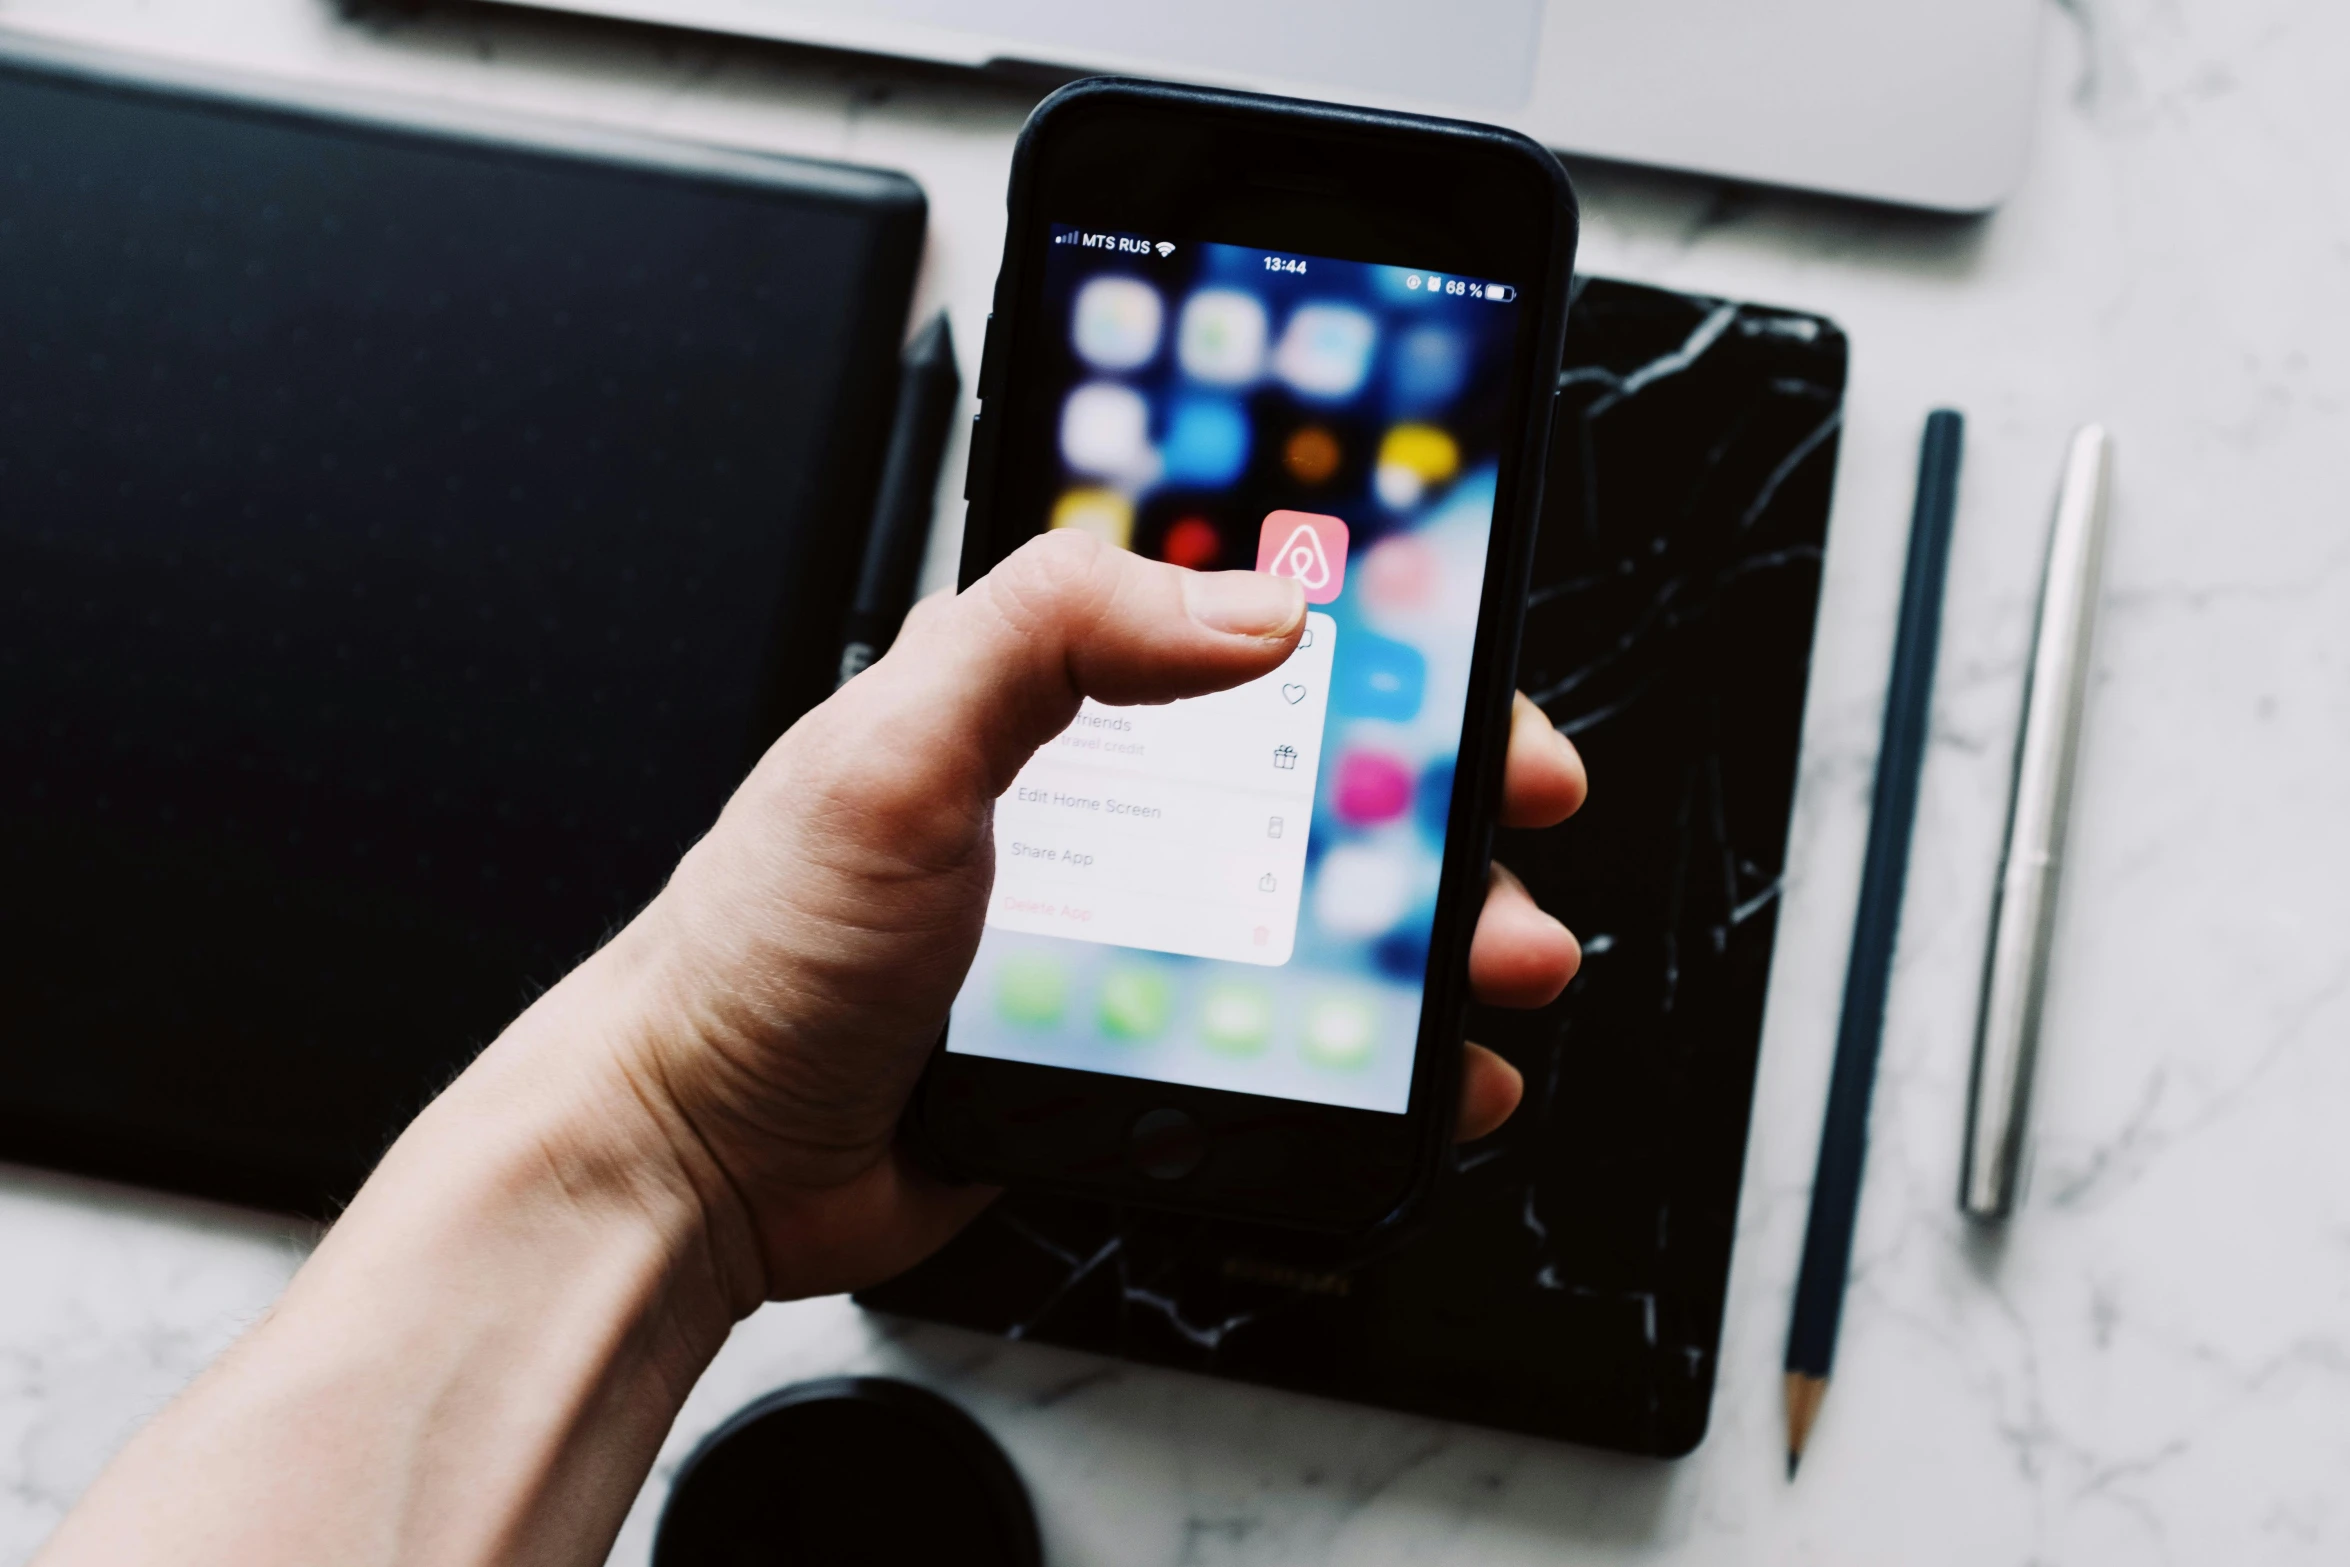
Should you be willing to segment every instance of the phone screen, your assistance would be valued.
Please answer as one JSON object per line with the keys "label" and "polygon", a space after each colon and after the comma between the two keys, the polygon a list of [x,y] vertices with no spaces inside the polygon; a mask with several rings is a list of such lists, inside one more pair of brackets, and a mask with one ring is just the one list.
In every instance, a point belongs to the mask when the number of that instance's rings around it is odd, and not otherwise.
{"label": "phone screen", "polygon": [[1398,1114],[1407,1106],[1503,443],[1516,426],[1509,391],[1519,298],[1507,281],[1226,244],[1053,225],[1042,288],[1056,413],[1050,461],[1058,474],[1039,526],[1085,529],[1119,546],[1194,569],[1262,569],[1298,578],[1310,605],[1302,644],[1281,668],[1236,689],[1162,706],[1113,708],[1088,701],[1068,730],[1042,748],[996,806],[996,879],[977,961],[951,1015],[949,1051]]}

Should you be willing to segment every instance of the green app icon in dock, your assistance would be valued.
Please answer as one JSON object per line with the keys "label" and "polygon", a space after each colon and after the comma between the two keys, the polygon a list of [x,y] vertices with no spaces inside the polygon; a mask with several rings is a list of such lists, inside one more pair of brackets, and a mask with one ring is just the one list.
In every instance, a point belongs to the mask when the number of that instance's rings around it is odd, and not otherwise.
{"label": "green app icon in dock", "polygon": [[1061,1021],[1065,1008],[1067,980],[1061,961],[1040,953],[1018,953],[1008,956],[997,969],[996,998],[998,1014],[1007,1022],[1034,1027],[1048,1027]]}
{"label": "green app icon in dock", "polygon": [[1220,1053],[1238,1056],[1253,1055],[1262,1052],[1269,1040],[1274,1016],[1270,994],[1260,985],[1228,982],[1211,986],[1203,1000],[1201,1012],[1201,1035],[1204,1043]]}
{"label": "green app icon in dock", "polygon": [[1164,1032],[1172,1011],[1173,987],[1165,974],[1157,969],[1136,965],[1114,967],[1103,982],[1098,1013],[1101,1030],[1111,1038],[1130,1041],[1149,1040]]}

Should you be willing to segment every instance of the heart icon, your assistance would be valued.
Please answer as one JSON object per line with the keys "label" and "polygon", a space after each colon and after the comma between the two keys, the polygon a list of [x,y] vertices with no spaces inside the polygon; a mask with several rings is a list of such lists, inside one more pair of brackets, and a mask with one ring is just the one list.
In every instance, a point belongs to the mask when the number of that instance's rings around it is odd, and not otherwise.
{"label": "heart icon", "polygon": [[1284,684],[1281,689],[1285,700],[1293,705],[1302,701],[1308,693],[1307,687],[1301,684]]}

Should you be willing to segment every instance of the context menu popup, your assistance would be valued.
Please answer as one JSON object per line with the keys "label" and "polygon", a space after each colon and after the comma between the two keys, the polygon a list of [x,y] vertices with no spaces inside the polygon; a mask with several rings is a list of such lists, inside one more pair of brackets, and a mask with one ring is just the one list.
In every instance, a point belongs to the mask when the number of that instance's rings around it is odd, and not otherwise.
{"label": "context menu popup", "polygon": [[1337,629],[1330,616],[1314,611],[1293,655],[1272,673],[1226,691],[1157,706],[1107,707],[1089,700],[1068,729],[1039,750],[999,802],[995,818],[996,880],[987,923],[995,928],[1260,965],[1286,964],[1294,950]]}

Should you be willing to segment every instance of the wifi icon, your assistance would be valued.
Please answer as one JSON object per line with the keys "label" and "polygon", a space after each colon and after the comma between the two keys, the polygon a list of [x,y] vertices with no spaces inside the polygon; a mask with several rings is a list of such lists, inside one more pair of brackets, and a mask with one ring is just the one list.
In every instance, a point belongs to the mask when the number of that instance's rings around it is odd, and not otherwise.
{"label": "wifi icon", "polygon": [[1164,258],[1170,255],[1176,247],[1173,243],[1161,241],[1156,243],[1155,248],[1160,257]]}

